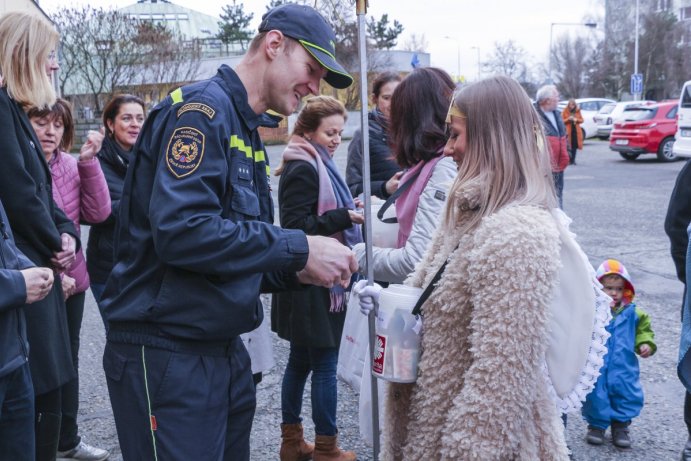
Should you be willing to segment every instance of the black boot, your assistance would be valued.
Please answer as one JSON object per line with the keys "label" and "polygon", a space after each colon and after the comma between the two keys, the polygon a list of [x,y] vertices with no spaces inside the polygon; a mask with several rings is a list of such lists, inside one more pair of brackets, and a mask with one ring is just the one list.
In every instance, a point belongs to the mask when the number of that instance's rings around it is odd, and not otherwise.
{"label": "black boot", "polygon": [[37,414],[36,419],[35,431],[36,435],[36,461],[55,461],[58,448],[59,437],[60,433],[61,415],[54,413],[44,412]]}
{"label": "black boot", "polygon": [[612,442],[616,447],[621,448],[631,448],[631,442],[629,434],[629,427],[630,421],[622,422],[616,421],[612,421],[611,427],[612,437]]}

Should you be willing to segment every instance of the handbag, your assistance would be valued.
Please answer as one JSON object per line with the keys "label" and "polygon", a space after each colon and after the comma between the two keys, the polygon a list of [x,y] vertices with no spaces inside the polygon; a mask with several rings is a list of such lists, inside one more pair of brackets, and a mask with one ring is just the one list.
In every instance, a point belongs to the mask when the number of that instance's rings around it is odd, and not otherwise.
{"label": "handbag", "polygon": [[356,392],[360,392],[360,384],[362,380],[363,369],[366,365],[367,352],[369,344],[369,338],[368,317],[360,313],[358,296],[350,292],[346,311],[346,315],[340,343],[337,367],[337,378],[351,386]]}

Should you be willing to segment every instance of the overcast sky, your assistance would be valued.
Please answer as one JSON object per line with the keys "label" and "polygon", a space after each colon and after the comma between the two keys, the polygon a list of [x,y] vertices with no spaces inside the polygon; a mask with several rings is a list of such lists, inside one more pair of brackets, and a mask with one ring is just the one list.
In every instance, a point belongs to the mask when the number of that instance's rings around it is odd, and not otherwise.
{"label": "overcast sky", "polygon": [[[430,52],[432,65],[442,67],[454,76],[458,74],[460,51],[460,74],[471,80],[477,76],[478,48],[481,62],[487,59],[493,50],[495,42],[502,42],[512,39],[527,51],[532,64],[546,62],[550,38],[550,28],[554,33],[554,39],[564,34],[603,34],[603,23],[594,30],[580,26],[556,25],[551,28],[551,23],[581,23],[586,18],[603,18],[603,0],[556,1],[552,0],[405,0],[370,0],[368,14],[378,18],[385,13],[402,23],[404,31],[399,42],[400,49],[411,34],[424,35]],[[61,6],[88,4],[94,6],[119,8],[135,3],[137,0],[38,0],[41,7],[49,13]],[[176,4],[216,16],[220,14],[222,6],[233,2],[227,0],[170,0]],[[244,3],[245,11],[254,13],[252,28],[256,29],[269,0],[238,0],[238,3]]]}

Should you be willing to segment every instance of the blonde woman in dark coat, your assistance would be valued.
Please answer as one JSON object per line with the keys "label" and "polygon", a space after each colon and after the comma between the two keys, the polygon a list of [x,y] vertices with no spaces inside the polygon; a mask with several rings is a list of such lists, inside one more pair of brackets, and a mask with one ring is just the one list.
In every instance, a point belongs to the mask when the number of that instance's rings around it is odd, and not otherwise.
{"label": "blonde woman in dark coat", "polygon": [[[40,17],[20,12],[9,12],[0,18],[0,71],[3,81],[0,91],[0,137],[3,141],[2,167],[0,171],[0,198],[4,205],[19,249],[37,266],[51,267],[58,274],[68,269],[74,261],[79,241],[73,223],[53,202],[50,170],[41,150],[41,146],[25,112],[32,107],[47,108],[56,102],[50,76],[58,67],[56,55],[59,35],[53,26]],[[27,320],[27,332],[30,348],[29,362],[35,397],[36,460],[55,460],[60,426],[60,386],[75,377],[70,350],[64,299],[60,283],[55,283],[48,296],[25,311]],[[27,453],[27,459],[34,459],[33,453]]]}

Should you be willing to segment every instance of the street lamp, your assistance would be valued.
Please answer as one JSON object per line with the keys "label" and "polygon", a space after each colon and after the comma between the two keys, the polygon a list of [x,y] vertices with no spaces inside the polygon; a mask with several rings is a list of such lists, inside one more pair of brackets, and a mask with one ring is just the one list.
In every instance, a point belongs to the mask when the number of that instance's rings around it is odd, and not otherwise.
{"label": "street lamp", "polygon": [[557,22],[555,23],[551,23],[550,30],[549,54],[548,59],[548,78],[551,84],[553,83],[552,74],[552,53],[553,31],[553,26],[581,26],[591,28],[596,28],[598,23],[592,22],[581,23],[561,22]]}
{"label": "street lamp", "polygon": [[480,51],[480,47],[478,46],[474,46],[470,48],[473,49],[477,50],[477,79],[480,80],[481,78],[481,66]]}
{"label": "street lamp", "polygon": [[457,81],[460,82],[461,80],[460,64],[461,60],[460,55],[460,41],[456,38],[454,38],[449,36],[445,36],[442,38],[455,41],[457,45]]}

